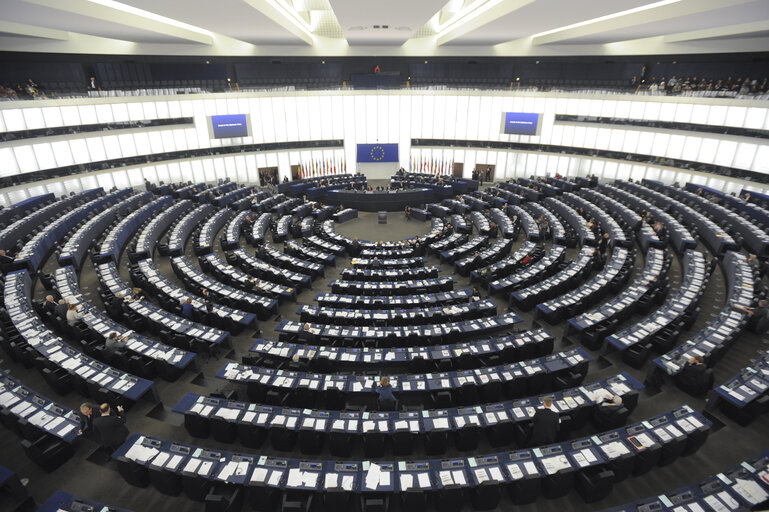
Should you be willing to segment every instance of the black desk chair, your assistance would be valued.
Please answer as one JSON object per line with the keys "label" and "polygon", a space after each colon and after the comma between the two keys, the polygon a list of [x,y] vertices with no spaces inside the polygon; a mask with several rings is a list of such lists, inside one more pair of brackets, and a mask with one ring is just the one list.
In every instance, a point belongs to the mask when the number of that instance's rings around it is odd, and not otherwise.
{"label": "black desk chair", "polygon": [[282,494],[279,488],[269,487],[265,483],[251,482],[246,486],[246,500],[252,509],[258,511],[274,511],[281,499]]}
{"label": "black desk chair", "polygon": [[349,492],[340,488],[333,489],[326,489],[323,495],[323,500],[324,510],[331,512],[332,511],[345,511],[350,510],[352,505],[351,503],[352,493]]}
{"label": "black desk chair", "polygon": [[245,446],[249,448],[260,448],[267,436],[267,430],[255,425],[239,423],[237,427],[237,436],[240,442]]}
{"label": "black desk chair", "polygon": [[570,469],[568,470],[562,470],[554,474],[545,476],[542,482],[542,494],[549,499],[561,497],[567,494],[573,485],[574,479],[574,471]]}
{"label": "black desk chair", "polygon": [[244,499],[244,493],[241,486],[221,483],[212,486],[205,498],[205,512],[236,512],[241,510]]}
{"label": "black desk chair", "polygon": [[315,455],[320,453],[322,449],[324,436],[323,433],[308,427],[301,427],[298,436],[299,449],[304,454],[308,454]]}
{"label": "black desk chair", "polygon": [[287,491],[282,495],[281,506],[281,512],[309,512],[312,506],[313,494],[293,491]]}
{"label": "black desk chair", "polygon": [[349,457],[352,452],[354,444],[354,436],[346,432],[332,431],[329,435],[329,450],[332,455],[339,457]]}
{"label": "black desk chair", "polygon": [[458,450],[463,451],[475,450],[477,448],[480,436],[480,428],[477,426],[465,426],[465,427],[457,429],[455,433],[455,445]]}
{"label": "black desk chair", "polygon": [[137,487],[144,488],[148,486],[150,482],[148,469],[121,455],[117,460],[118,469],[119,473],[124,479],[129,484]]}
{"label": "black desk chair", "polygon": [[214,439],[221,442],[230,444],[234,442],[237,436],[237,424],[234,423],[221,418],[213,417],[211,420],[211,433]]}
{"label": "black desk chair", "polygon": [[189,434],[197,438],[208,438],[211,433],[211,427],[210,420],[206,417],[187,412],[184,415],[184,425]]}
{"label": "black desk chair", "polygon": [[414,433],[407,429],[408,430],[400,430],[395,432],[393,436],[393,455],[409,455],[413,453]]}
{"label": "black desk chair", "polygon": [[400,497],[401,495],[402,508],[403,512],[423,512],[427,509],[428,503],[428,494],[419,489],[411,488],[401,492]]}
{"label": "black desk chair", "polygon": [[181,474],[162,468],[158,468],[155,466],[149,466],[149,477],[150,481],[157,490],[164,494],[171,496],[178,496],[182,490],[182,478]]}
{"label": "black desk chair", "polygon": [[462,488],[458,487],[454,487],[450,488],[444,488],[435,493],[436,509],[442,512],[459,512],[462,508],[464,504],[464,493]]}
{"label": "black desk chair", "polygon": [[296,432],[282,427],[269,428],[269,438],[273,448],[280,451],[292,451],[295,445],[298,437]]}
{"label": "black desk chair", "polygon": [[615,478],[614,473],[610,470],[600,466],[588,467],[579,471],[575,479],[576,490],[586,503],[593,503],[606,497],[612,491]]}
{"label": "black desk chair", "polygon": [[376,431],[366,433],[363,438],[363,443],[364,453],[366,457],[380,457],[384,456],[385,450],[385,435],[380,432]]}
{"label": "black desk chair", "polygon": [[501,496],[500,484],[498,482],[486,481],[471,489],[470,495],[474,510],[492,510],[498,506]]}
{"label": "black desk chair", "polygon": [[448,443],[448,430],[438,431],[428,431],[424,438],[424,444],[427,455],[437,455],[444,454],[446,451]]}
{"label": "black desk chair", "polygon": [[526,504],[534,502],[540,493],[542,485],[542,477],[529,475],[517,480],[512,481],[509,485],[508,489],[511,499],[514,504]]}

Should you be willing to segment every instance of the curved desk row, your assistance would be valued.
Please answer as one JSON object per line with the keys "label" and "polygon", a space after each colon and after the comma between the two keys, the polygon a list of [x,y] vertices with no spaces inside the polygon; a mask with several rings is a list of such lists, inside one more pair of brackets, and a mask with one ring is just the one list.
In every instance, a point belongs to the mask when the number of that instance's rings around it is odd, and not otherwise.
{"label": "curved desk row", "polygon": [[352,208],[361,211],[373,212],[378,211],[402,211],[407,206],[416,206],[430,202],[434,196],[433,191],[426,188],[410,189],[390,191],[376,191],[332,190],[327,193],[327,202],[334,205],[342,205],[346,208]]}
{"label": "curved desk row", "polygon": [[324,500],[328,510],[347,510],[351,508],[353,495],[380,497],[384,494],[399,495],[425,511],[428,494],[434,494],[438,510],[459,510],[466,492],[490,509],[498,505],[502,489],[509,489],[515,503],[530,503],[541,494],[551,499],[565,495],[575,484],[585,498],[594,501],[596,493],[587,489],[599,487],[599,500],[611,491],[613,481],[649,471],[658,464],[667,464],[682,454],[695,452],[706,440],[712,423],[686,405],[648,420],[592,436],[530,450],[509,451],[472,457],[459,457],[446,460],[396,461],[377,462],[361,461],[336,462],[329,460],[310,461],[230,452],[180,444],[135,433],[111,456],[118,462],[119,471],[129,484],[145,487],[152,481],[164,493],[176,496],[183,491],[192,499],[201,500],[210,492],[231,493],[235,489],[257,508],[273,508],[283,493],[304,507],[309,499]]}

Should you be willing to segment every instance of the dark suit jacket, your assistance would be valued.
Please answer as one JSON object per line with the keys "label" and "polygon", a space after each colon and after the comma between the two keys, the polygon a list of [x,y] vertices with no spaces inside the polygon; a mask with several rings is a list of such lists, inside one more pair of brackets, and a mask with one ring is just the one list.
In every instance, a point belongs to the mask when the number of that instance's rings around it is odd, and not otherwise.
{"label": "dark suit jacket", "polygon": [[93,420],[94,427],[99,436],[102,446],[107,447],[115,447],[123,443],[130,433],[125,425],[126,419],[120,414],[116,415],[102,416],[95,417]]}
{"label": "dark suit jacket", "polygon": [[556,438],[559,427],[559,414],[551,410],[542,408],[537,410],[533,418],[531,444],[533,446],[545,445],[554,443]]}
{"label": "dark suit jacket", "polygon": [[55,314],[59,317],[63,319],[66,319],[66,315],[68,304],[64,303],[66,304],[57,304],[55,308]]}

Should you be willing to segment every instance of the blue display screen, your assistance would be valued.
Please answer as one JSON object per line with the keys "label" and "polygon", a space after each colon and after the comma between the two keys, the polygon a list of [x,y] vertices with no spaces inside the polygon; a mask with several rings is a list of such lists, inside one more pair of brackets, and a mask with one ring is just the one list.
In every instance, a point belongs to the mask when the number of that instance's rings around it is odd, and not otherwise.
{"label": "blue display screen", "polygon": [[237,114],[233,115],[217,115],[211,116],[213,135],[216,139],[222,138],[247,137],[248,135],[247,115],[243,114]]}
{"label": "blue display screen", "polygon": [[506,112],[504,118],[503,133],[507,134],[526,135],[538,135],[539,122],[541,114],[531,113]]}

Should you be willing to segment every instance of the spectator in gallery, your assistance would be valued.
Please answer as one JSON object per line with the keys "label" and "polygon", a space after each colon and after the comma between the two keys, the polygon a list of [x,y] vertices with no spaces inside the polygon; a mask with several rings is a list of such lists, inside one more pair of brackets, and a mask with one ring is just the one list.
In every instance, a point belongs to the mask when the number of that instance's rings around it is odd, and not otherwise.
{"label": "spectator in gallery", "polygon": [[98,90],[98,88],[96,80],[94,76],[91,76],[89,80],[88,87],[89,90],[94,90],[92,91]]}

